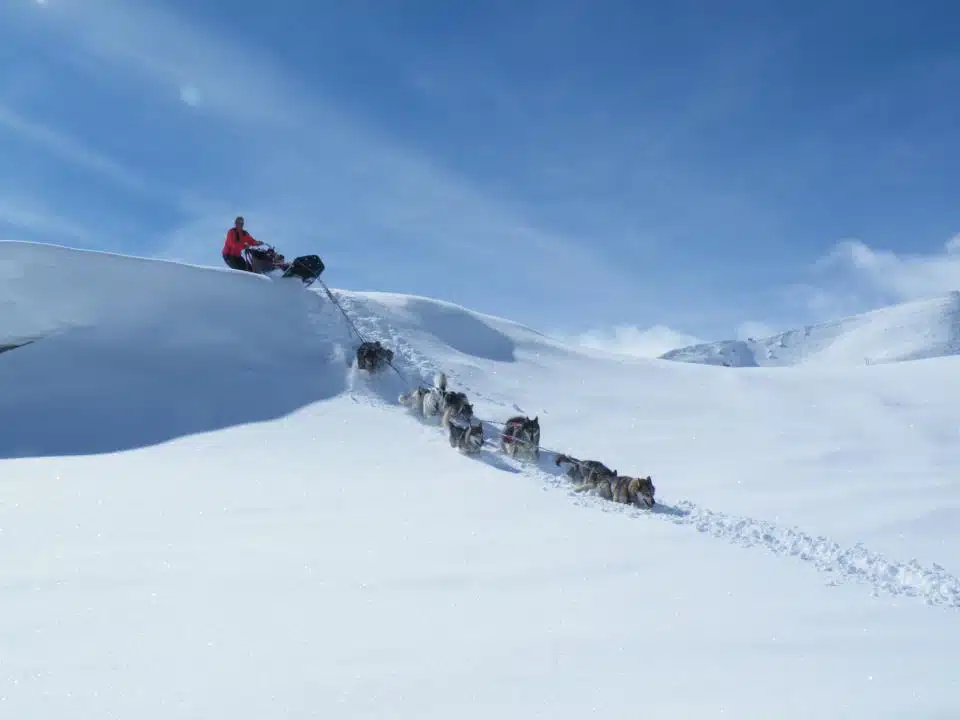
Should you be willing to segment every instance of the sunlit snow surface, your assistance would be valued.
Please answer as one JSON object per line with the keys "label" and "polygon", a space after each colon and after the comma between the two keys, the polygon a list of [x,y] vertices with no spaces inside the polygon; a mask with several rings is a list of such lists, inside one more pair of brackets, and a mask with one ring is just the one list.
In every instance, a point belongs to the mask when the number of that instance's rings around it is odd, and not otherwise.
{"label": "sunlit snow surface", "polygon": [[[335,291],[363,335],[394,347],[398,370],[371,378],[348,367],[356,340],[326,297],[287,280],[22,243],[0,243],[0,346],[35,340],[0,356],[0,717],[20,718],[569,718],[946,718],[960,716],[956,650],[960,645],[960,359],[952,357],[879,365],[738,369],[630,358],[570,347],[522,326],[427,298]],[[477,459],[456,453],[437,424],[417,419],[396,404],[398,394],[440,370],[469,395],[480,418],[498,423],[515,414],[540,415],[545,450],[538,467],[513,461],[496,452],[496,436]],[[552,450],[599,460],[627,475],[652,474],[660,505],[649,512],[575,494],[553,464]]]}

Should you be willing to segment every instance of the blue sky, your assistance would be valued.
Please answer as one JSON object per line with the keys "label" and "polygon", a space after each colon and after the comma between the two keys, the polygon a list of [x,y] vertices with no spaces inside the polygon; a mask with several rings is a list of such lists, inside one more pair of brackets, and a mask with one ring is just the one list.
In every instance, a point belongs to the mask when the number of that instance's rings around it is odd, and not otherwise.
{"label": "blue sky", "polygon": [[960,287],[960,135],[959,7],[950,2],[763,2],[550,0],[466,2],[359,0],[256,3],[245,0],[6,0],[0,11],[0,236],[217,264],[224,231],[239,212],[253,233],[291,255],[317,251],[328,263],[327,282],[334,286],[436,296],[553,331],[642,352],[688,338],[718,339],[773,331]]}

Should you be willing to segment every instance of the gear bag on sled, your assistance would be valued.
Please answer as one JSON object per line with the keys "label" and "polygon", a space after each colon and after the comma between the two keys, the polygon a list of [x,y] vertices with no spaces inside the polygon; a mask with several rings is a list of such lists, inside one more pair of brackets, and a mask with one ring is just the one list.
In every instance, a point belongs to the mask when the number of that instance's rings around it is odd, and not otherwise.
{"label": "gear bag on sled", "polygon": [[308,255],[295,258],[288,268],[283,272],[283,277],[298,277],[303,281],[305,285],[310,285],[321,275],[325,268],[325,266],[320,257],[316,255]]}
{"label": "gear bag on sled", "polygon": [[356,354],[358,368],[370,372],[376,372],[392,362],[394,355],[393,351],[385,347],[378,341],[366,341],[359,346]]}

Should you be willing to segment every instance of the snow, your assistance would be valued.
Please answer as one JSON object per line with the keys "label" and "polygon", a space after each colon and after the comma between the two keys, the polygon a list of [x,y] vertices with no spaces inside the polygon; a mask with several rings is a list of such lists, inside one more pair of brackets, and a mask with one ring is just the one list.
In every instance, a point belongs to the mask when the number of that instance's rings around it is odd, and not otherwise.
{"label": "snow", "polygon": [[[0,355],[0,635],[0,718],[535,717],[942,718],[960,715],[956,651],[960,638],[960,437],[960,357],[876,365],[758,368],[748,372],[618,355],[566,345],[529,328],[429,298],[334,291],[362,334],[397,350],[396,369],[371,378],[346,367],[355,342],[342,317],[323,295],[289,282],[206,268],[21,243],[0,243],[0,345],[35,340]],[[508,459],[491,447],[475,460],[451,450],[441,429],[397,406],[396,395],[441,369],[492,423],[519,413],[540,415],[545,453],[537,466]],[[626,474],[653,474],[659,505],[650,512],[576,494],[551,464],[552,450],[600,460]]]}
{"label": "snow", "polygon": [[831,322],[782,333],[763,339],[735,340],[697,344],[675,349],[662,355],[662,359],[736,367],[790,366],[802,364],[819,365],[861,365],[915,360],[960,354],[960,292],[955,291],[946,295],[904,303]]}

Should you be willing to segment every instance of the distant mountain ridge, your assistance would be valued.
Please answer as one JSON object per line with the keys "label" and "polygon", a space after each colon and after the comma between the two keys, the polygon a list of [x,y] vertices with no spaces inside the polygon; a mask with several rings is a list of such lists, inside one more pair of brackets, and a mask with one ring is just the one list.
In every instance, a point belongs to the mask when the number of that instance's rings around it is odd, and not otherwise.
{"label": "distant mountain ridge", "polygon": [[960,354],[960,292],[953,291],[945,295],[895,305],[833,321],[789,331],[763,339],[733,340],[697,344],[675,349],[661,355],[661,359],[684,362],[739,367],[766,367],[804,365],[856,365],[898,362]]}

